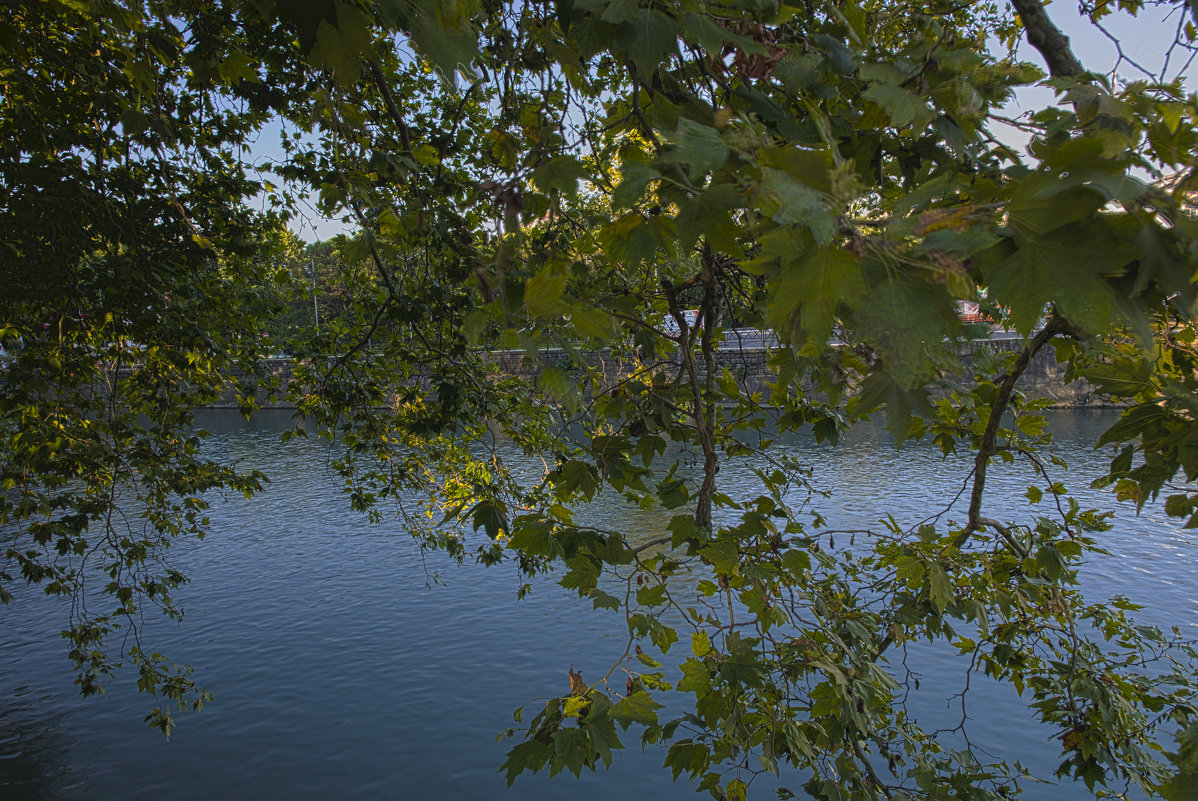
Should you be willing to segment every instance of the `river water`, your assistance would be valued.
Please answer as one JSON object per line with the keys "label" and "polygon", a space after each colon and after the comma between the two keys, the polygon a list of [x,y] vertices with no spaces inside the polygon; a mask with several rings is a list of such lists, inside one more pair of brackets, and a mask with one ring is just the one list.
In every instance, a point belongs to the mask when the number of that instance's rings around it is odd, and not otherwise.
{"label": "river water", "polygon": [[[152,625],[154,647],[195,668],[197,678],[217,696],[202,713],[183,716],[169,741],[140,723],[150,704],[122,676],[103,698],[82,699],[73,686],[64,644],[56,636],[66,612],[48,599],[20,595],[0,613],[0,798],[10,801],[53,799],[356,799],[457,798],[582,799],[695,797],[684,779],[675,784],[661,767],[662,751],[642,752],[634,730],[611,770],[574,777],[523,774],[509,792],[497,770],[510,743],[498,743],[495,736],[512,724],[512,710],[537,696],[566,694],[571,664],[590,679],[603,674],[623,651],[627,633],[619,616],[598,611],[546,580],[520,602],[515,597],[522,580],[513,567],[456,566],[436,553],[425,558],[397,523],[370,524],[349,510],[327,465],[328,447],[315,439],[279,444],[279,433],[292,424],[286,412],[265,412],[246,422],[234,413],[210,412],[203,421],[216,452],[267,472],[273,482],[260,498],[214,502],[210,537],[174,547],[172,561],[193,580],[182,593],[185,621]],[[956,491],[968,465],[919,443],[895,450],[879,426],[862,426],[835,450],[800,439],[786,445],[817,467],[817,484],[833,494],[821,507],[833,528],[870,525],[887,509],[909,524],[925,517],[933,500]],[[1104,597],[1121,593],[1144,605],[1143,621],[1178,626],[1198,640],[1198,536],[1158,513],[1121,508],[1102,544],[1113,554],[1088,564],[1087,586]],[[974,740],[1050,774],[1057,749],[1006,687],[982,686],[973,702]],[[1070,463],[1070,487],[1086,487],[1104,460],[1087,449],[1115,412],[1051,412],[1057,453]],[[660,519],[625,509],[615,500],[597,511],[613,524],[653,531]],[[997,470],[991,480],[994,502],[1023,495],[1027,476]],[[1034,800],[1089,798],[1079,784],[1031,786],[1023,796]],[[943,699],[959,689],[959,664],[925,668],[924,685],[943,683]],[[733,495],[748,466],[731,465],[721,472],[723,490]],[[1086,490],[1083,499],[1110,505],[1105,495]]]}

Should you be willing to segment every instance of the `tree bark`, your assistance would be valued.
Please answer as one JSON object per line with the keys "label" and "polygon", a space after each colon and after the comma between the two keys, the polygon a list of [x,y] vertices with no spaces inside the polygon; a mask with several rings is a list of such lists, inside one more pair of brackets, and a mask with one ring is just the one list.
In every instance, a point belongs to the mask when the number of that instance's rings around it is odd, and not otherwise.
{"label": "tree bark", "polygon": [[953,543],[954,547],[962,547],[973,532],[982,527],[981,508],[986,482],[987,468],[991,458],[998,453],[997,434],[1003,417],[1008,409],[1018,380],[1029,366],[1033,357],[1055,336],[1062,335],[1078,338],[1081,334],[1075,327],[1054,314],[1020,354],[1011,370],[998,379],[999,389],[991,410],[976,457],[968,518],[966,526]]}
{"label": "tree bark", "polygon": [[1069,40],[1048,16],[1043,4],[1040,0],[1011,0],[1012,5],[1018,14],[1027,33],[1029,42],[1042,55],[1046,62],[1052,77],[1065,77],[1081,79],[1087,72],[1071,50]]}

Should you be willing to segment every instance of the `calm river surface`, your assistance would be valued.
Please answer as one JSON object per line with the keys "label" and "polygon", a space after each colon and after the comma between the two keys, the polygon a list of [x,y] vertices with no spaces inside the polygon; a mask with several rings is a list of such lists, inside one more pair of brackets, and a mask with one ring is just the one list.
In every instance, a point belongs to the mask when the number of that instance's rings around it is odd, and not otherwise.
{"label": "calm river surface", "polygon": [[[193,579],[181,596],[187,614],[182,624],[155,624],[154,646],[191,666],[217,697],[202,713],[183,716],[169,742],[140,723],[150,704],[133,690],[128,675],[113,683],[106,698],[81,699],[73,686],[64,644],[55,636],[66,617],[61,605],[23,594],[0,612],[0,799],[47,799],[404,799],[692,798],[693,790],[661,769],[662,752],[642,753],[634,730],[610,772],[558,777],[524,774],[508,792],[497,770],[510,743],[496,743],[496,735],[512,723],[511,711],[534,697],[565,694],[571,663],[589,678],[601,675],[623,651],[625,633],[619,616],[598,612],[546,580],[519,603],[514,597],[521,580],[512,568],[457,567],[435,553],[423,562],[415,545],[397,524],[370,525],[349,510],[326,466],[328,447],[314,440],[278,444],[279,432],[291,425],[288,413],[269,412],[245,421],[233,413],[212,412],[203,419],[217,452],[266,471],[274,481],[258,499],[213,502],[213,532],[203,543],[180,543],[172,561]],[[933,500],[955,491],[967,469],[962,459],[945,461],[926,444],[894,449],[880,427],[866,426],[835,451],[801,439],[789,446],[817,467],[818,485],[833,494],[822,506],[832,528],[871,524],[886,509],[910,524],[926,516]],[[1090,564],[1087,585],[1096,597],[1124,594],[1145,605],[1141,620],[1178,626],[1198,640],[1198,535],[1157,514],[1124,509],[1102,542],[1113,553]],[[1058,749],[1005,688],[981,686],[971,706],[978,742],[1050,774]],[[1087,447],[1116,413],[1072,410],[1050,414],[1060,453],[1071,465],[1069,485],[1085,488],[1103,464]],[[923,685],[944,688],[939,702],[960,688],[959,664],[926,666]],[[1025,799],[1088,798],[1080,785],[1029,787]],[[611,522],[652,529],[656,520],[613,504],[600,512]],[[999,468],[993,489],[1014,499],[1026,489],[1026,476],[1004,476]],[[721,473],[722,489],[732,495],[746,468],[729,464]],[[1082,497],[1109,505],[1104,496],[1087,490]],[[430,570],[439,573],[443,584],[428,582]]]}

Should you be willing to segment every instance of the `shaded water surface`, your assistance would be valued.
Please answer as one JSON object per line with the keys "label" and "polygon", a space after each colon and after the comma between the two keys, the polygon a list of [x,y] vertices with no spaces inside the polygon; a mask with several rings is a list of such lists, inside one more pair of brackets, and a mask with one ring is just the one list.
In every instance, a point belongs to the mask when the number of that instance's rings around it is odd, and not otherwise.
{"label": "shaded water surface", "polygon": [[[185,716],[169,742],[140,723],[150,704],[132,690],[129,676],[113,683],[107,698],[81,699],[73,687],[64,645],[56,636],[66,617],[61,604],[22,594],[0,613],[0,799],[192,799],[523,798],[693,798],[685,781],[674,784],[660,767],[663,752],[642,753],[634,730],[611,772],[550,778],[526,774],[507,792],[498,769],[508,744],[495,742],[516,707],[536,696],[565,694],[570,664],[594,680],[623,652],[627,634],[618,615],[597,612],[547,581],[537,584],[525,601],[514,600],[522,580],[511,567],[454,566],[435,553],[425,560],[398,524],[371,525],[349,511],[327,466],[328,448],[316,440],[279,444],[279,433],[292,424],[286,413],[264,413],[247,422],[232,413],[212,413],[203,421],[217,453],[267,471],[273,482],[259,499],[213,501],[211,535],[201,543],[179,543],[171,558],[193,581],[182,593],[185,621],[151,625],[154,647],[191,666],[217,699],[201,714]],[[937,509],[932,500],[952,497],[969,468],[965,459],[944,459],[925,445],[893,449],[879,427],[863,427],[836,451],[800,439],[785,446],[810,459],[830,499],[820,505],[834,527],[871,526],[885,509],[911,524]],[[1159,515],[1122,509],[1103,543],[1113,553],[1092,563],[1088,585],[1105,597],[1120,592],[1147,606],[1140,616],[1157,624],[1177,623],[1198,638],[1198,537]],[[1027,722],[1029,717],[1009,688],[982,686],[971,702],[979,742],[1044,769],[1055,764],[1056,746]],[[1086,446],[1113,420],[1111,413],[1054,412],[1059,452],[1072,466],[1070,485],[1086,486],[1103,464]],[[944,701],[961,684],[960,664],[932,661],[923,668],[925,686],[944,686],[931,714],[960,715]],[[613,500],[593,513],[651,533],[665,517],[634,513]],[[1028,476],[996,471],[992,504],[1023,495]],[[1027,799],[1085,798],[1080,786],[1030,788]],[[747,489],[747,465],[729,465],[720,473],[724,492]]]}

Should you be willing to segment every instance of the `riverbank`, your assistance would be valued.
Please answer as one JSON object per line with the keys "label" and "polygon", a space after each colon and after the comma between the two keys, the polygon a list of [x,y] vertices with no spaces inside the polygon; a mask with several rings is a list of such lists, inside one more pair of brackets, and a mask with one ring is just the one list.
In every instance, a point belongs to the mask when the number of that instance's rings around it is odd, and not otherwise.
{"label": "riverbank", "polygon": [[[1100,408],[1121,406],[1082,379],[1066,383],[1066,365],[1057,361],[1055,352],[1050,344],[1034,357],[1018,383],[1018,388],[1032,398],[1051,400],[1055,408]],[[502,351],[489,354],[500,376],[514,376],[532,380],[544,366],[553,366],[568,373],[584,369],[599,369],[612,382],[624,375],[634,366],[604,350],[579,354],[560,349],[544,349],[532,360],[525,351]],[[236,372],[230,376],[230,388],[220,399],[205,408],[238,408],[237,391],[252,392],[259,408],[292,409],[296,404],[286,393],[293,376],[292,359],[266,359],[256,372]],[[771,348],[756,345],[718,350],[716,356],[716,369],[728,368],[747,392],[765,392],[775,375],[769,359]],[[972,366],[988,354],[1019,351],[1025,344],[1015,337],[959,342],[958,352],[962,365],[961,376],[968,375]]]}

